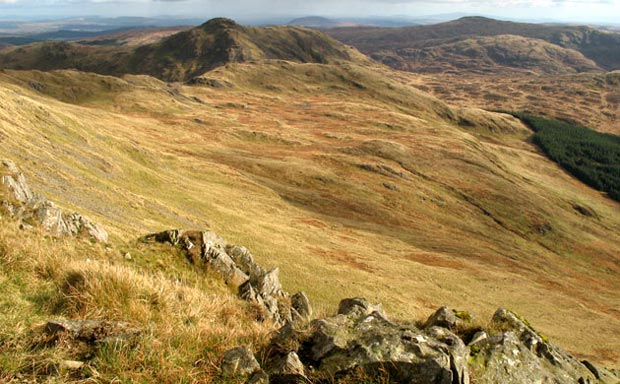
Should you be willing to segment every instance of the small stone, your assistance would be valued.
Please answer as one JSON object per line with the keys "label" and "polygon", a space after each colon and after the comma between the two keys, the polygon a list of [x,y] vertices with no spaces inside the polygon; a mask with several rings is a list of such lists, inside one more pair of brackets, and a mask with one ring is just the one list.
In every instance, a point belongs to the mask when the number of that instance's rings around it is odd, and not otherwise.
{"label": "small stone", "polygon": [[68,370],[72,371],[79,370],[83,367],[85,363],[81,361],[65,360],[59,364],[60,369]]}
{"label": "small stone", "polygon": [[295,312],[292,313],[296,314],[293,316],[299,316],[299,318],[293,320],[309,320],[312,316],[312,308],[309,300],[307,296],[304,292],[299,292],[291,297],[291,305]]}
{"label": "small stone", "polygon": [[436,311],[433,315],[430,316],[425,325],[425,328],[429,328],[435,326],[445,328],[450,330],[454,329],[457,323],[457,319],[454,311],[444,306]]}
{"label": "small stone", "polygon": [[124,259],[129,261],[132,260],[132,257],[130,253],[128,252],[126,252],[123,257],[124,257]]}
{"label": "small stone", "polygon": [[297,375],[304,376],[304,366],[295,352],[290,352],[277,362],[276,363],[273,369],[274,374],[289,375]]}
{"label": "small stone", "polygon": [[372,304],[367,300],[363,298],[349,298],[341,301],[339,305],[338,314],[359,318],[369,315],[374,312],[379,313],[383,318],[387,318],[387,315],[385,313],[381,304]]}
{"label": "small stone", "polygon": [[488,338],[488,336],[487,332],[483,331],[480,331],[475,334],[474,335],[469,344],[469,346],[475,345],[476,344]]}
{"label": "small stone", "polygon": [[260,370],[260,366],[250,349],[243,346],[226,351],[221,364],[222,375],[226,377],[246,376]]}

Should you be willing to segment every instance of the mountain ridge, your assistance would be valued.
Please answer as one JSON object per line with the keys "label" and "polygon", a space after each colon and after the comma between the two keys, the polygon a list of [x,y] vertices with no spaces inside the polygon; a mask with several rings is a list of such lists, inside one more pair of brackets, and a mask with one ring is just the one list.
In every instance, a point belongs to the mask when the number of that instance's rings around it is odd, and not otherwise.
{"label": "mountain ridge", "polygon": [[[480,357],[492,355],[496,345],[524,345],[533,362],[550,363],[548,336],[580,359],[614,367],[619,361],[620,340],[609,335],[620,334],[618,303],[620,263],[620,204],[575,179],[547,157],[531,140],[533,132],[520,120],[507,113],[489,111],[492,99],[475,109],[468,95],[481,86],[466,75],[443,87],[463,86],[464,102],[449,104],[421,89],[442,86],[442,77],[396,71],[374,62],[315,31],[297,28],[257,28],[240,26],[228,19],[219,19],[143,47],[87,47],[65,43],[43,44],[45,52],[30,56],[31,64],[46,58],[96,67],[101,57],[119,77],[68,69],[45,71],[0,69],[0,157],[19,164],[30,185],[68,211],[78,211],[107,228],[108,245],[48,237],[36,228],[23,232],[6,217],[0,218],[0,283],[6,284],[8,295],[0,295],[0,324],[8,324],[8,342],[0,344],[0,365],[19,379],[36,375],[60,375],[84,359],[83,374],[107,380],[179,382],[212,382],[224,350],[237,345],[264,346],[275,326],[260,322],[262,305],[288,317],[264,293],[280,294],[276,277],[287,292],[305,291],[319,313],[334,313],[343,297],[366,297],[372,302],[382,302],[398,324],[409,324],[445,305],[476,319],[489,319],[498,307],[510,308],[537,324],[536,332],[521,320],[515,322],[526,342],[516,341],[504,327],[479,347]],[[81,332],[57,349],[55,334],[45,334],[41,344],[37,332],[51,317],[66,319],[59,325],[102,324],[104,336],[129,323],[139,331],[137,341],[100,349],[98,341],[82,355],[72,342],[80,342]],[[255,303],[239,300],[228,276],[218,276],[208,263],[215,260],[231,265],[221,252],[248,261],[242,246],[228,254],[231,244],[247,245],[261,269],[273,271],[240,290]],[[144,243],[139,238],[171,228],[197,228],[193,231],[167,231],[166,240],[183,248]],[[619,78],[612,73],[591,75],[612,91]],[[388,333],[407,343],[418,341],[416,333],[399,334],[395,328]],[[127,68],[158,74],[160,79],[144,74],[128,74]],[[451,372],[449,356],[442,352],[446,376]],[[148,60],[132,63],[137,51]],[[540,75],[527,78],[542,88]],[[227,241],[212,240],[215,232]],[[366,318],[351,317],[352,325]],[[468,332],[485,326],[477,322]],[[24,352],[14,359],[15,347]],[[243,277],[234,267],[232,277]],[[533,96],[524,88],[521,97]]]}
{"label": "mountain ridge", "polygon": [[380,56],[380,51],[397,51],[401,49],[421,49],[474,37],[503,35],[507,34],[540,39],[567,49],[573,49],[579,51],[586,57],[592,60],[603,69],[611,70],[620,68],[620,52],[617,48],[620,44],[620,34],[600,30],[584,26],[552,26],[537,24],[502,21],[481,17],[466,17],[453,21],[431,25],[394,28],[340,28],[328,30],[326,32],[341,41],[354,46],[367,54]]}
{"label": "mountain ridge", "polygon": [[55,69],[75,69],[109,75],[136,74],[148,74],[167,81],[187,81],[212,69],[230,62],[240,62],[273,58],[303,62],[333,63],[339,61],[367,61],[362,55],[321,33],[313,30],[294,27],[244,27],[225,17],[210,20],[198,27],[172,35],[154,43],[134,47],[98,46],[64,42],[49,42],[17,47],[3,51],[0,55],[0,65],[5,68],[50,70]]}

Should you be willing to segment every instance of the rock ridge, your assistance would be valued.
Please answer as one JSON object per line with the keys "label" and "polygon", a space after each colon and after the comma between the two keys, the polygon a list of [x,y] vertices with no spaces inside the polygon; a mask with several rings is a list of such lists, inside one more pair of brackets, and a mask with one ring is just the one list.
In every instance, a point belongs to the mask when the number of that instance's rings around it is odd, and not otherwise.
{"label": "rock ridge", "polygon": [[52,202],[47,200],[30,189],[24,176],[12,161],[2,160],[0,164],[0,212],[20,221],[23,229],[36,224],[55,236],[78,236],[85,235],[94,240],[107,243],[108,235],[104,228],[78,213],[68,213],[60,209]]}
{"label": "rock ridge", "polygon": [[280,326],[263,350],[257,352],[261,357],[260,365],[249,346],[241,346],[227,351],[222,358],[220,367],[223,380],[251,383],[393,382],[415,384],[448,384],[543,383],[620,384],[620,372],[608,370],[586,361],[581,361],[552,343],[521,317],[510,310],[498,309],[485,328],[473,322],[471,314],[446,307],[440,308],[424,322],[407,322],[390,320],[381,304],[372,303],[364,298],[349,298],[341,300],[336,315],[313,319],[309,298],[302,292],[290,296],[280,284],[278,268],[267,270],[258,264],[247,248],[230,244],[213,232],[174,229],[145,236],[143,241],[167,243],[182,249],[191,264],[215,271],[230,285],[238,289],[239,297],[260,307],[263,314],[258,320],[268,320]]}
{"label": "rock ridge", "polygon": [[152,242],[167,243],[180,248],[185,252],[187,259],[191,264],[213,270],[223,277],[227,284],[238,289],[239,297],[258,306],[261,310],[260,320],[268,320],[280,325],[290,322],[308,320],[312,314],[310,303],[306,295],[300,292],[292,296],[285,292],[279,280],[279,267],[268,270],[256,263],[252,254],[245,247],[229,244],[222,238],[213,232],[203,231],[174,229],[148,235],[143,237],[143,241]]}
{"label": "rock ridge", "polygon": [[[580,361],[562,349],[552,344],[521,317],[506,309],[498,309],[485,331],[474,327],[468,314],[443,307],[438,310],[424,323],[395,322],[388,319],[380,304],[372,304],[364,298],[349,298],[341,301],[338,312],[333,316],[314,320],[305,325],[289,323],[277,332],[266,349],[269,353],[263,368],[253,365],[247,383],[251,383],[254,376],[268,377],[270,383],[390,382],[417,384],[524,383],[602,383],[607,384],[620,383],[618,372],[607,370],[586,361]],[[223,364],[223,375],[228,372]]]}

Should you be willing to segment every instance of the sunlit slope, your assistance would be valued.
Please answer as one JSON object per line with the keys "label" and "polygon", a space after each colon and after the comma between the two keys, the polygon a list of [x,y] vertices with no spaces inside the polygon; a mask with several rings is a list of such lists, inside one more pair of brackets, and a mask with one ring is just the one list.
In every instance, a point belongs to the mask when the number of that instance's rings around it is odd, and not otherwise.
{"label": "sunlit slope", "polygon": [[481,36],[438,44],[430,47],[403,49],[392,55],[386,53],[381,61],[401,70],[423,73],[445,73],[462,74],[466,73],[506,75],[516,73],[549,75],[582,72],[601,72],[595,62],[587,58],[581,53],[572,49],[563,48],[557,45],[539,39],[510,35],[500,35],[496,36]]}
{"label": "sunlit slope", "polygon": [[[268,27],[248,27],[240,25],[229,19],[215,18],[197,27],[168,36],[150,43],[139,45],[99,45],[86,41],[78,43],[58,42],[52,41],[5,49],[0,55],[0,68],[24,70],[34,69],[39,70],[74,69],[107,75],[142,74],[150,75],[166,81],[189,81],[194,77],[229,62],[245,62],[264,59],[281,59],[304,63],[334,64],[340,62],[369,63],[369,59],[350,46],[345,45],[318,31],[295,27],[276,26]],[[108,36],[113,40],[116,36]]]}
{"label": "sunlit slope", "polygon": [[359,295],[384,302],[391,312],[403,318],[424,317],[437,305],[446,304],[487,316],[500,305],[524,314],[559,344],[603,363],[616,359],[620,341],[610,336],[620,333],[618,310],[620,235],[619,205],[571,178],[525,140],[531,133],[512,117],[471,109],[455,109],[392,78],[397,76],[383,68],[263,61],[249,64],[230,64],[203,75],[206,82],[224,84],[224,88],[172,86],[148,77],[131,76],[121,79],[69,71],[44,73],[6,71],[0,75],[2,145],[0,154],[19,163],[34,187],[65,207],[79,210],[106,226],[116,242],[124,242],[146,232],[173,227],[210,227],[231,242],[248,246],[265,266],[280,265],[286,290],[305,289],[320,308],[329,309],[342,297]]}

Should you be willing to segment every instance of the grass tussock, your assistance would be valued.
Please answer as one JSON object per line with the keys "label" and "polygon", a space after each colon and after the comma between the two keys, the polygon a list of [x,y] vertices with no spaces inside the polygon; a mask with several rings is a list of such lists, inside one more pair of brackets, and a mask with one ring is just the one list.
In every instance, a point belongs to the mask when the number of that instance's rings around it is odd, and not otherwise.
{"label": "grass tussock", "polygon": [[[218,361],[226,349],[239,345],[248,345],[257,351],[271,327],[255,322],[251,308],[237,299],[219,279],[194,270],[170,250],[160,248],[159,270],[145,271],[150,261],[141,258],[154,257],[136,244],[129,246],[135,255],[128,261],[118,250],[75,240],[43,238],[40,232],[21,232],[15,224],[3,220],[0,235],[0,288],[4,294],[0,298],[0,382],[19,382],[26,380],[52,382],[122,382],[209,383],[217,379]],[[130,343],[105,343],[89,346],[64,338],[50,338],[43,330],[46,321],[61,318],[80,320],[101,320],[127,323],[138,335]],[[87,363],[79,370],[68,369],[65,362],[70,359]]]}

